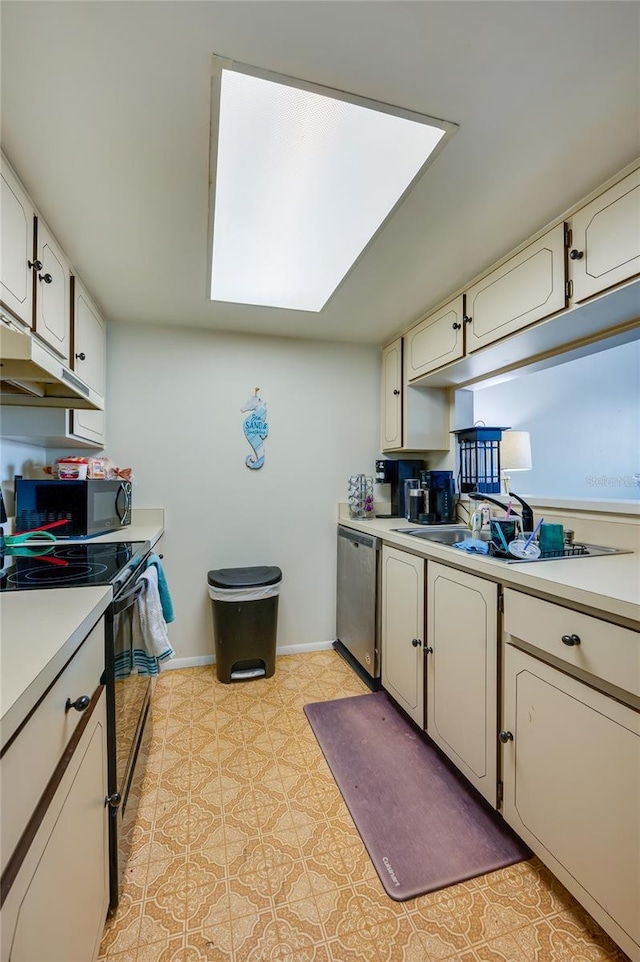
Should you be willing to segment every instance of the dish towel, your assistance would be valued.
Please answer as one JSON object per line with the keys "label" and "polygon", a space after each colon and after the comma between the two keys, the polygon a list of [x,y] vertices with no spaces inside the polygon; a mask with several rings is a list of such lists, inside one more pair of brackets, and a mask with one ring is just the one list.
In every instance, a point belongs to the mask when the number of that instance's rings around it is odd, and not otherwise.
{"label": "dish towel", "polygon": [[173,657],[175,653],[172,649],[163,612],[158,584],[158,573],[156,565],[150,564],[138,578],[138,583],[143,582],[142,592],[137,599],[132,631],[133,662],[139,674],[148,675],[156,675],[160,672],[159,664]]}
{"label": "dish towel", "polygon": [[152,565],[156,568],[158,577],[158,588],[164,621],[168,624],[175,620],[173,605],[160,557],[156,553],[151,553],[148,557],[145,570]]}

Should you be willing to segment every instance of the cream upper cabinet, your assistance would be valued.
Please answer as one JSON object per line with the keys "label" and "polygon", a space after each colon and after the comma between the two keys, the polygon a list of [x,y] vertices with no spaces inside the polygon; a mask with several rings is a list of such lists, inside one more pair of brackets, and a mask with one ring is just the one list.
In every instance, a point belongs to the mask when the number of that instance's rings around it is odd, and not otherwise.
{"label": "cream upper cabinet", "polygon": [[571,219],[571,248],[569,252],[570,276],[573,283],[573,300],[579,302],[631,278],[640,273],[640,170],[636,170],[578,211]]}
{"label": "cream upper cabinet", "polygon": [[383,545],[382,554],[382,595],[381,616],[382,686],[420,727],[424,728],[424,576],[425,560],[411,554]]}
{"label": "cream upper cabinet", "polygon": [[466,291],[465,320],[466,353],[471,353],[499,339],[507,336],[566,307],[565,250],[565,224],[559,224],[541,238],[511,258]]}
{"label": "cream upper cabinet", "polygon": [[494,583],[434,562],[428,562],[427,569],[427,733],[486,799],[495,807],[497,798],[497,664],[498,586]]}
{"label": "cream upper cabinet", "polygon": [[514,829],[630,957],[640,961],[640,714],[597,690],[506,643],[504,658],[503,770],[504,788],[504,817]]}
{"label": "cream upper cabinet", "polygon": [[[106,323],[78,277],[72,277],[73,333],[73,368],[80,377],[104,399],[106,391]],[[75,438],[88,441],[95,445],[104,446],[105,436],[106,415],[104,410],[97,411],[85,409],[77,409],[69,412],[69,432]]]}
{"label": "cream upper cabinet", "polygon": [[382,374],[381,397],[382,404],[381,419],[381,447],[383,451],[398,449],[403,447],[402,398],[402,338],[399,338],[382,350]]}
{"label": "cream upper cabinet", "polygon": [[31,328],[33,320],[34,210],[28,197],[6,161],[2,157],[0,168],[0,304]]}
{"label": "cream upper cabinet", "polygon": [[437,388],[429,388],[408,384],[404,376],[403,353],[403,338],[398,338],[382,350],[381,417],[381,448],[383,452],[404,451],[448,450],[450,445],[449,426],[449,401],[447,393]]}
{"label": "cream upper cabinet", "polygon": [[405,365],[406,377],[409,382],[463,356],[464,350],[463,322],[464,314],[463,297],[461,295],[426,318],[410,330],[405,337]]}
{"label": "cream upper cabinet", "polygon": [[36,292],[35,331],[67,364],[69,361],[71,332],[70,323],[70,268],[67,259],[52,235],[42,220],[37,220],[37,260],[42,264],[36,275]]}

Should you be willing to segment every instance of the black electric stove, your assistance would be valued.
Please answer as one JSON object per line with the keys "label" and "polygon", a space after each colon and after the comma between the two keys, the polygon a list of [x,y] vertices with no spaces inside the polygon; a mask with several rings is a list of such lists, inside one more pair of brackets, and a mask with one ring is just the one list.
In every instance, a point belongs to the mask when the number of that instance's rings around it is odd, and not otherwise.
{"label": "black electric stove", "polygon": [[15,590],[112,585],[115,596],[142,565],[151,548],[150,542],[118,542],[84,543],[20,545],[5,548],[4,566],[0,574],[0,591]]}

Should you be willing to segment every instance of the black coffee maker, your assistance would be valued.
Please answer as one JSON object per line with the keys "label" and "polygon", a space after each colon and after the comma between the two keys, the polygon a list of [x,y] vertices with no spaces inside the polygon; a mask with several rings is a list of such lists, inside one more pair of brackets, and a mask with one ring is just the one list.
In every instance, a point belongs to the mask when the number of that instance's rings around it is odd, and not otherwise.
{"label": "black coffee maker", "polygon": [[390,485],[391,503],[391,511],[389,515],[376,514],[380,518],[405,518],[406,514],[405,495],[405,480],[413,478],[419,480],[421,473],[429,473],[424,471],[425,461],[414,459],[383,459],[376,460],[376,468],[375,479],[376,483],[385,483]]}
{"label": "black coffee maker", "polygon": [[425,492],[425,501],[423,523],[434,524],[455,524],[457,499],[453,471],[432,471],[426,470],[420,472],[421,485]]}

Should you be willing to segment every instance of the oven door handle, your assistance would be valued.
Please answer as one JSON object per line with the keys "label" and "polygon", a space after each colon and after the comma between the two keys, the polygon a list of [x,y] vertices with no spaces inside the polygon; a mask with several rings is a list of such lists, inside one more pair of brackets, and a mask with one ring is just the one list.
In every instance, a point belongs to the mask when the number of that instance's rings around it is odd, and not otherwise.
{"label": "oven door handle", "polygon": [[144,580],[139,579],[132,591],[113,601],[113,614],[119,614],[135,604],[136,600],[140,597],[145,587]]}

